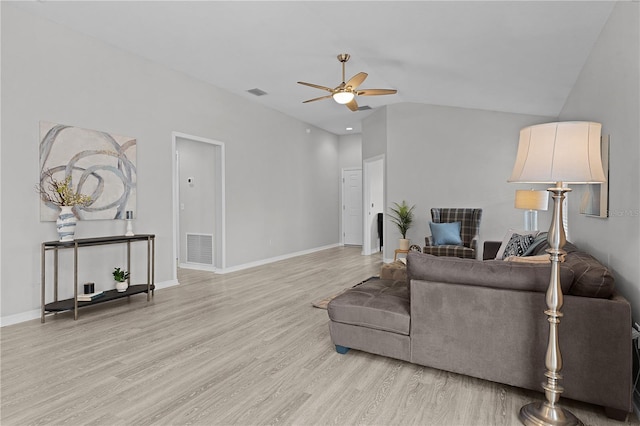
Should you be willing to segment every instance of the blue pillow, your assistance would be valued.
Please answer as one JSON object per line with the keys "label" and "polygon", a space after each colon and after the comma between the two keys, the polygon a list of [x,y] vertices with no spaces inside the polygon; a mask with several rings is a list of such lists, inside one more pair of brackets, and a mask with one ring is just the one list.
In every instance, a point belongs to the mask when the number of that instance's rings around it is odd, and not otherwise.
{"label": "blue pillow", "polygon": [[436,223],[430,222],[429,224],[432,235],[432,242],[434,246],[443,245],[463,245],[460,232],[461,232],[461,222],[441,223]]}

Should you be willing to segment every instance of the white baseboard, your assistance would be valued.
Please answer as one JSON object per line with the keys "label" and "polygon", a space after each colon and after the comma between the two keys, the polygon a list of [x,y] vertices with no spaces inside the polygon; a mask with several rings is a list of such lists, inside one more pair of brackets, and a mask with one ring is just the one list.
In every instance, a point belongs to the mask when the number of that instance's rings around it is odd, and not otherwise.
{"label": "white baseboard", "polygon": [[[41,313],[40,309],[33,310],[16,314],[0,317],[0,327],[3,327],[32,320],[36,319],[40,319]],[[155,290],[159,290],[170,287],[175,286],[180,284],[177,280],[168,280],[170,281],[165,281],[155,284]]]}
{"label": "white baseboard", "polygon": [[215,272],[218,274],[225,274],[264,265],[275,262],[316,252],[324,250],[331,248],[339,247],[341,245],[338,243],[329,245],[306,250],[274,257],[244,264],[222,269],[217,269]]}
{"label": "white baseboard", "polygon": [[3,327],[32,320],[35,319],[39,319],[41,315],[40,309],[30,311],[1,317],[0,320],[0,327]]}
{"label": "white baseboard", "polygon": [[183,262],[179,263],[179,267],[185,269],[198,270],[212,272],[216,272],[217,270],[216,266],[198,264],[188,263],[181,263]]}

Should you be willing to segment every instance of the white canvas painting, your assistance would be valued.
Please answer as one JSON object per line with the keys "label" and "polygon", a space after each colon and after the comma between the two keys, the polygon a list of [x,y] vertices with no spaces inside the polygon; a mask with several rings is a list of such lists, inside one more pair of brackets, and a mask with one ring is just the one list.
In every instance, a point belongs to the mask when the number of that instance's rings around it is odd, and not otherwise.
{"label": "white canvas painting", "polygon": [[[73,212],[82,220],[125,219],[125,211],[135,211],[137,174],[136,163],[136,139],[110,134],[105,132],[46,122],[40,122],[40,179],[43,184],[47,169],[52,172],[55,179],[61,181],[70,175],[73,188],[80,193],[91,196],[91,203],[83,207],[77,205]],[[55,221],[59,212],[59,207],[41,200],[40,221]]]}

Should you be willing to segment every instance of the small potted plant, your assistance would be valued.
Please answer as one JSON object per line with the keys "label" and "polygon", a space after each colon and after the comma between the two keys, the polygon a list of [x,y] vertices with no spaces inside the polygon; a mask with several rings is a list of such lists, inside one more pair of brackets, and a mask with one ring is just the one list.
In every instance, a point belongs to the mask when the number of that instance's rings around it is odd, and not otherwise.
{"label": "small potted plant", "polygon": [[409,241],[406,237],[406,233],[411,226],[414,218],[413,210],[415,205],[409,207],[404,199],[400,204],[394,202],[394,207],[390,208],[391,212],[389,215],[392,222],[397,226],[402,237],[399,241],[399,249],[404,250],[409,250]]}
{"label": "small potted plant", "polygon": [[116,283],[116,288],[118,292],[123,292],[127,290],[128,284],[127,280],[129,279],[130,273],[126,271],[122,270],[118,267],[116,267],[113,272],[113,276]]}

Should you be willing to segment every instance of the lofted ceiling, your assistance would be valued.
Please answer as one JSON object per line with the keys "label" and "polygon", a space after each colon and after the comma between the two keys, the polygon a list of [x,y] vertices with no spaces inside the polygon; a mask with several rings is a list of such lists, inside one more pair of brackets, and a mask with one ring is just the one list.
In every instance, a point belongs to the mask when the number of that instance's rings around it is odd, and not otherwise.
{"label": "lofted ceiling", "polygon": [[[300,80],[330,87],[336,87],[341,81],[341,66],[336,57],[340,53],[352,54],[346,65],[346,79],[361,71],[370,74],[360,88],[393,88],[399,91],[396,95],[357,98],[359,105],[374,108],[395,103],[411,102],[551,116],[558,115],[614,5],[612,1],[342,1],[256,1],[78,1],[62,2],[41,0],[15,3],[16,6],[113,45],[201,80],[305,122],[339,135],[360,131],[362,119],[373,111],[353,112],[329,99],[306,104],[301,101],[324,95],[323,91],[296,84]],[[256,87],[267,95],[256,97],[246,91]]]}

